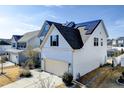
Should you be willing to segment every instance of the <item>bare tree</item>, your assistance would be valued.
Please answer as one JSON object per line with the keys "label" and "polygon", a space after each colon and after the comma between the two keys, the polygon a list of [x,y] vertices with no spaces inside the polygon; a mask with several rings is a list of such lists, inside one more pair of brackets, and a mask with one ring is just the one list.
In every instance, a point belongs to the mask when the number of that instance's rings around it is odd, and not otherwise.
{"label": "bare tree", "polygon": [[1,55],[0,59],[1,69],[1,74],[4,74],[3,69],[4,69],[3,65],[6,61],[5,57],[2,57]]}
{"label": "bare tree", "polygon": [[29,66],[29,68],[34,68],[35,65],[37,60],[36,59],[38,55],[38,52],[34,51],[32,47],[30,46],[29,46],[25,53],[25,54],[28,58],[26,62],[26,66]]}
{"label": "bare tree", "polygon": [[55,81],[52,74],[52,76],[50,76],[46,77],[48,78],[42,78],[41,75],[39,75],[37,83],[34,83],[37,85],[34,87],[41,88],[55,88]]}

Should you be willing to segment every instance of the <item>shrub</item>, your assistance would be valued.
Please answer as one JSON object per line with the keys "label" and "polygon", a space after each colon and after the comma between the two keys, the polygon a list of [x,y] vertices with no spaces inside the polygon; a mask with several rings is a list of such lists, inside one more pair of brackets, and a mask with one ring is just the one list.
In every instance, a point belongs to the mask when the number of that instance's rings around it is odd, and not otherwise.
{"label": "shrub", "polygon": [[72,83],[73,77],[71,73],[66,72],[66,74],[65,72],[62,78],[62,79],[65,84],[65,85],[70,86]]}
{"label": "shrub", "polygon": [[124,52],[123,48],[122,50],[121,48],[121,54],[123,54]]}
{"label": "shrub", "polygon": [[35,62],[31,59],[29,60],[28,60],[25,66],[29,68],[30,69],[34,69],[35,67]]}
{"label": "shrub", "polygon": [[122,72],[122,76],[124,77],[124,72]]}
{"label": "shrub", "polygon": [[27,78],[32,76],[31,72],[29,70],[25,69],[23,69],[20,75],[20,77],[27,77]]}

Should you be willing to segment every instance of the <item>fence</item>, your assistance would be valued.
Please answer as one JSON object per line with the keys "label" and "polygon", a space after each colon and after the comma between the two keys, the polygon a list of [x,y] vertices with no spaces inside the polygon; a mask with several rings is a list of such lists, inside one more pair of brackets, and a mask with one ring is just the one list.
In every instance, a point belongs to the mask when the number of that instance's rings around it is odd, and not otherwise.
{"label": "fence", "polygon": [[124,54],[121,55],[117,57],[112,57],[114,58],[110,57],[112,58],[109,57],[107,60],[107,63],[111,63],[112,65],[112,60],[114,62],[114,66],[118,66],[116,65],[124,63],[123,60],[124,62],[123,58],[124,60]]}

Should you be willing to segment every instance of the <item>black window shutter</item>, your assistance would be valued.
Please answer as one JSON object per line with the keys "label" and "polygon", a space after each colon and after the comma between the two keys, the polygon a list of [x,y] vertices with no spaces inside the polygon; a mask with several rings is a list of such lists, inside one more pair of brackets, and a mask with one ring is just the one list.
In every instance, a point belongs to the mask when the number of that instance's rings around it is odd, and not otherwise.
{"label": "black window shutter", "polygon": [[50,36],[50,46],[52,46],[52,36]]}
{"label": "black window shutter", "polygon": [[57,46],[59,46],[59,36],[58,35],[56,36],[57,40]]}

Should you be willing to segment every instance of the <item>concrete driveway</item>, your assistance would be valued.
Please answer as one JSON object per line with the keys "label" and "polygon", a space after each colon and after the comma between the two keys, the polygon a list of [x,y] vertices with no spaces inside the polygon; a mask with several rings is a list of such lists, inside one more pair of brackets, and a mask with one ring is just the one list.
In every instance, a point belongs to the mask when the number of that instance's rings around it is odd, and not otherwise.
{"label": "concrete driveway", "polygon": [[[42,87],[40,83],[43,81],[43,85],[46,81],[50,81],[47,83],[53,84],[48,86],[51,87],[56,87],[62,84],[63,84],[62,79],[60,77],[53,75],[50,74],[45,72],[40,72],[36,70],[31,70],[31,72],[33,76],[34,77],[28,78],[21,78],[21,79],[17,81],[7,85],[2,88],[41,88]],[[47,85],[49,84],[44,84]]]}

